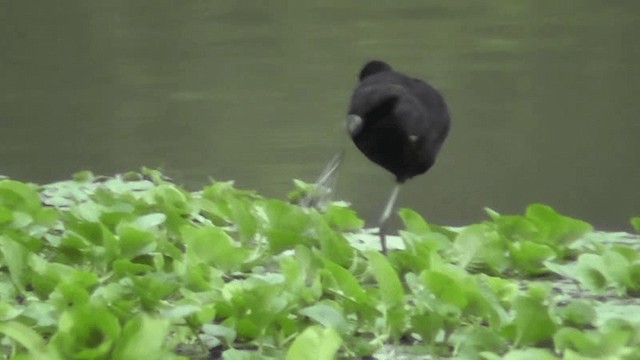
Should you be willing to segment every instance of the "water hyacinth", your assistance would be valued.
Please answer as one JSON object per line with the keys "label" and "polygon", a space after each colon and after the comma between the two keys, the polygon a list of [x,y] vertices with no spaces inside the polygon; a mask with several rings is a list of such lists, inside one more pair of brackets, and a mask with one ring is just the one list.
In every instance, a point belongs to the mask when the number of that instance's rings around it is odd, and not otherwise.
{"label": "water hyacinth", "polygon": [[[67,181],[39,186],[10,179],[0,180],[0,312],[0,346],[6,358],[25,359],[322,359],[366,357],[424,359],[433,357],[507,359],[611,358],[630,359],[640,358],[640,303],[634,297],[640,292],[640,258],[636,234],[595,232],[588,223],[562,215],[544,204],[531,204],[522,215],[504,215],[489,209],[487,221],[456,228],[431,224],[409,208],[398,212],[404,224],[397,237],[389,238],[389,254],[381,255],[377,236],[363,229],[364,223],[345,202],[331,202],[321,211],[235,188],[231,182],[214,182],[198,192],[187,191],[153,169],[103,178],[84,172]],[[635,216],[630,222],[638,232],[640,220]]]}

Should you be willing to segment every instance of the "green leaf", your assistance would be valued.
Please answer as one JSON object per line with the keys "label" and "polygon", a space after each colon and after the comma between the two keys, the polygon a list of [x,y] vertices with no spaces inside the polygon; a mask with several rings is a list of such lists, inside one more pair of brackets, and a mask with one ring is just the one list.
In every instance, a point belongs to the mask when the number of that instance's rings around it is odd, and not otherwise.
{"label": "green leaf", "polygon": [[165,347],[167,337],[170,329],[168,320],[164,319],[158,319],[143,315],[139,315],[128,321],[123,329],[121,338],[115,346],[113,358],[121,360],[158,359],[162,359],[170,353]]}
{"label": "green leaf", "polygon": [[593,230],[592,226],[586,222],[568,217],[560,214],[550,207],[546,205],[538,204],[532,204],[527,207],[525,216],[533,221],[541,232],[541,239],[545,244],[565,245],[569,245],[580,237]]}
{"label": "green leaf", "polygon": [[353,262],[354,250],[348,241],[340,233],[333,231],[327,227],[320,227],[319,225],[318,230],[320,246],[322,255],[328,259],[343,266],[348,266]]}
{"label": "green leaf", "polygon": [[151,214],[147,214],[139,217],[135,220],[133,224],[138,227],[142,229],[149,229],[154,228],[162,224],[166,221],[167,217],[164,213],[152,213]]}
{"label": "green leaf", "polygon": [[345,333],[349,331],[349,325],[343,313],[343,309],[337,303],[329,300],[325,300],[318,303],[300,310],[299,313],[312,319],[327,328],[334,328],[341,333]]}
{"label": "green leaf", "polygon": [[474,269],[490,269],[492,273],[502,273],[510,264],[509,258],[505,255],[508,249],[506,241],[488,224],[476,224],[464,228],[456,238],[454,242],[454,251],[457,255],[461,266],[465,268]]}
{"label": "green leaf", "polygon": [[23,324],[16,321],[2,321],[0,324],[0,333],[15,340],[22,346],[28,350],[32,359],[45,360],[61,360],[62,358],[52,349],[46,346],[46,343],[35,330]]}
{"label": "green leaf", "polygon": [[10,278],[20,289],[24,289],[26,281],[25,276],[27,259],[29,251],[26,247],[5,235],[0,235],[0,252],[3,256],[3,262],[8,266]]}
{"label": "green leaf", "polygon": [[572,326],[587,326],[591,325],[595,322],[597,314],[593,306],[586,300],[580,299],[576,299],[571,301],[566,305],[562,307],[556,308],[557,314],[563,319],[565,324]]}
{"label": "green leaf", "polygon": [[394,339],[398,339],[405,331],[406,323],[406,313],[404,307],[405,297],[404,290],[398,275],[385,256],[376,251],[371,251],[366,253],[370,263],[371,269],[378,284],[379,289],[378,293],[385,309],[385,318],[388,325],[390,334]]}
{"label": "green leaf", "polygon": [[332,227],[341,231],[352,231],[360,229],[364,226],[364,221],[360,219],[355,211],[339,203],[333,203],[328,206],[323,215],[325,219]]}
{"label": "green leaf", "polygon": [[451,275],[446,271],[432,270],[427,270],[421,274],[421,278],[426,286],[438,301],[447,304],[453,305],[461,311],[467,306],[469,300],[466,291],[466,287],[455,277]]}
{"label": "green leaf", "polygon": [[404,225],[406,231],[411,232],[417,234],[421,234],[426,233],[432,231],[429,225],[420,214],[411,209],[403,208],[398,211],[398,214],[402,221]]}
{"label": "green leaf", "polygon": [[630,221],[632,225],[636,232],[640,233],[640,217],[632,217]]}
{"label": "green leaf", "polygon": [[584,332],[574,328],[567,327],[563,327],[554,334],[553,338],[555,347],[558,351],[565,352],[568,350],[572,350],[584,356],[590,356],[588,357],[596,356],[598,357],[602,355],[600,342],[596,334],[592,332]]}
{"label": "green leaf", "polygon": [[280,262],[280,269],[286,280],[285,284],[289,293],[294,294],[299,297],[302,304],[313,303],[317,301],[322,294],[322,287],[320,279],[320,274],[317,270],[318,264],[313,262],[313,255],[308,248],[302,247],[296,247],[294,256],[281,257]]}
{"label": "green leaf", "polygon": [[320,326],[310,326],[301,333],[294,341],[287,352],[286,356],[286,360],[330,360],[334,359],[336,354],[342,343],[340,335],[332,328],[324,328]]}
{"label": "green leaf", "polygon": [[72,177],[73,181],[78,182],[84,183],[92,181],[94,178],[93,172],[86,170],[82,171],[80,171],[73,174]]}
{"label": "green leaf", "polygon": [[105,307],[100,307],[88,305],[81,305],[64,312],[60,317],[58,331],[53,337],[52,342],[65,358],[105,358],[111,351],[115,342],[119,339],[121,330],[117,318]]}
{"label": "green leaf", "polygon": [[404,290],[397,273],[390,264],[385,256],[378,252],[371,251],[366,253],[371,265],[371,268],[379,286],[379,291],[383,304],[388,308],[400,306],[404,305]]}
{"label": "green leaf", "polygon": [[523,241],[511,244],[510,244],[509,248],[513,257],[514,262],[520,272],[529,275],[538,275],[547,272],[547,269],[544,265],[545,261],[552,260],[556,254],[554,250],[547,245],[529,241]]}
{"label": "green leaf", "polygon": [[184,227],[181,230],[182,237],[186,246],[188,259],[196,264],[201,262],[207,264],[213,265],[224,271],[238,270],[250,254],[249,250],[243,247],[232,239],[225,231],[217,227],[204,227],[200,228]]}
{"label": "green leaf", "polygon": [[27,213],[31,213],[35,212],[41,208],[40,198],[35,186],[12,180],[0,180],[0,205],[12,210],[18,210]]}
{"label": "green leaf", "polygon": [[156,237],[156,233],[152,231],[140,228],[132,224],[122,223],[116,228],[116,234],[120,237],[119,242],[122,256],[130,259],[142,254],[147,254],[155,250],[157,246]]}
{"label": "green leaf", "polygon": [[371,300],[358,281],[351,272],[337,264],[334,263],[327,259],[322,259],[325,268],[328,272],[322,272],[330,276],[325,281],[325,287],[330,291],[347,298],[360,306],[365,306],[371,303]]}
{"label": "green leaf", "polygon": [[607,279],[605,274],[606,272],[604,262],[601,256],[593,254],[583,254],[578,259],[576,271],[576,275],[581,284],[592,291],[599,292],[603,291],[607,285]]}
{"label": "green leaf", "polygon": [[547,305],[537,290],[530,290],[528,295],[519,296],[514,302],[513,306],[516,316],[514,320],[515,332],[515,343],[520,346],[535,345],[551,338],[556,330],[556,326],[549,314]]}
{"label": "green leaf", "polygon": [[285,250],[293,248],[298,245],[309,245],[309,236],[306,231],[311,218],[309,214],[303,212],[301,208],[278,200],[267,200],[263,208],[267,221],[265,225],[267,238],[271,249],[274,253],[279,253]]}
{"label": "green leaf", "polygon": [[630,278],[630,264],[626,257],[615,251],[609,250],[602,253],[602,261],[604,268],[604,273],[608,281],[618,289],[618,294],[623,295],[628,287],[633,285]]}
{"label": "green leaf", "polygon": [[463,358],[470,359],[477,358],[477,354],[484,351],[504,352],[508,347],[508,342],[496,332],[482,326],[473,326],[466,328],[459,333],[453,335],[452,338],[457,344],[455,351],[456,358]]}

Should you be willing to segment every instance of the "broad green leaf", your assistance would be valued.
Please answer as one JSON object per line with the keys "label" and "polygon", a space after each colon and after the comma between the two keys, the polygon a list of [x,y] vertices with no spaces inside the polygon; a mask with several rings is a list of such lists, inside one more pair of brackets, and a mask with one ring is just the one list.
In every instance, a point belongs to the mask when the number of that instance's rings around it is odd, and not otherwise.
{"label": "broad green leaf", "polygon": [[116,317],[111,313],[107,307],[102,307],[87,305],[78,305],[62,313],[59,322],[58,331],[53,337],[52,342],[56,347],[62,356],[66,358],[92,359],[97,359],[106,358],[119,338],[121,330],[119,323]]}
{"label": "broad green leaf", "polygon": [[189,205],[189,196],[185,191],[172,184],[167,183],[163,183],[151,189],[150,193],[158,205],[162,206],[164,210],[169,212],[173,211],[184,212],[188,211]]}
{"label": "broad green leaf", "polygon": [[286,354],[286,360],[331,360],[335,358],[336,354],[342,343],[340,335],[332,328],[324,328],[320,326],[311,326],[306,329],[294,340]]}
{"label": "broad green leaf", "polygon": [[134,286],[132,290],[138,296],[142,306],[148,310],[152,309],[158,306],[177,290],[180,285],[177,281],[177,277],[173,274],[167,273],[160,273],[157,272],[145,274],[144,276],[129,277]]}
{"label": "broad green leaf", "polygon": [[202,262],[215,266],[225,271],[239,269],[250,254],[249,250],[243,247],[232,239],[225,231],[217,227],[205,227],[199,228],[187,227],[183,227],[181,233],[186,247],[188,259],[196,264]]}
{"label": "broad green leaf", "polygon": [[169,350],[165,349],[166,339],[170,330],[170,324],[168,320],[154,318],[144,315],[139,315],[128,321],[124,327],[122,332],[122,336],[115,346],[113,358],[121,360],[133,360],[146,359],[150,360],[157,359],[162,359],[169,354]]}
{"label": "broad green leaf", "polygon": [[607,285],[606,271],[604,262],[601,256],[593,254],[583,254],[578,259],[576,271],[576,275],[581,284],[582,284],[589,289],[596,292],[600,292],[604,290]]}
{"label": "broad green leaf", "polygon": [[312,303],[318,300],[322,294],[322,285],[320,279],[320,273],[316,270],[320,264],[314,262],[313,255],[307,247],[296,247],[294,256],[282,257],[279,262],[281,271],[286,280],[285,285],[288,291],[301,299],[302,303]]}
{"label": "broad green leaf", "polygon": [[552,260],[556,255],[555,251],[549,246],[530,241],[521,241],[509,245],[509,248],[513,257],[514,264],[520,272],[529,275],[536,275],[544,273],[548,270],[544,265],[545,260],[546,261]]}
{"label": "broad green leaf", "polygon": [[453,248],[458,257],[461,266],[471,269],[490,269],[492,273],[501,273],[510,265],[510,261],[507,255],[507,243],[490,225],[484,224],[466,226],[462,231],[455,239]]}
{"label": "broad green leaf", "polygon": [[300,310],[299,313],[312,319],[327,328],[334,328],[341,333],[345,333],[349,331],[349,325],[343,313],[343,309],[337,303],[329,300],[325,300],[318,303]]}
{"label": "broad green leaf", "polygon": [[29,256],[27,261],[30,268],[33,271],[31,280],[31,284],[36,292],[37,293],[42,296],[48,296],[59,283],[63,279],[67,279],[72,278],[74,273],[78,271],[74,267],[59,263],[50,262],[36,255]]}
{"label": "broad green leaf", "polygon": [[47,347],[45,342],[35,330],[17,321],[2,321],[0,324],[0,333],[11,338],[28,350],[31,356],[31,359],[38,360],[62,360],[58,353],[50,347]]}
{"label": "broad green leaf", "polygon": [[406,231],[411,232],[417,234],[421,234],[426,233],[431,231],[430,225],[426,222],[422,216],[413,210],[405,208],[403,208],[398,211],[398,214],[402,221],[404,225]]}
{"label": "broad green leaf", "polygon": [[546,205],[538,204],[532,204],[527,207],[525,216],[535,222],[543,237],[541,239],[545,244],[568,245],[587,233],[593,230],[592,226],[586,222],[568,217],[560,214],[550,207]]}
{"label": "broad green leaf", "polygon": [[462,311],[467,305],[469,300],[466,293],[466,289],[464,284],[460,282],[457,278],[449,274],[445,271],[433,270],[426,270],[421,276],[426,286],[437,300],[443,303],[452,305]]}
{"label": "broad green leaf", "polygon": [[630,221],[632,225],[636,232],[640,233],[640,217],[632,217]]}
{"label": "broad green leaf", "polygon": [[379,294],[384,305],[389,308],[400,306],[402,306],[404,302],[404,290],[398,275],[385,256],[378,252],[373,252],[373,251],[366,254],[370,262],[373,273],[379,286]]}
{"label": "broad green leaf", "polygon": [[92,181],[94,179],[94,175],[91,171],[85,170],[84,171],[80,171],[73,174],[72,173],[72,177],[73,181],[78,182],[84,183]]}
{"label": "broad green leaf", "polygon": [[100,221],[100,218],[103,213],[103,208],[100,204],[93,202],[86,202],[76,205],[72,210],[74,215],[83,220],[90,222],[96,223]]}
{"label": "broad green leaf", "polygon": [[115,274],[125,277],[129,275],[140,275],[153,270],[152,266],[145,264],[136,263],[131,261],[127,259],[118,259],[111,264]]}
{"label": "broad green leaf", "polygon": [[549,314],[548,309],[543,298],[540,298],[536,292],[532,293],[530,290],[529,295],[520,296],[514,300],[513,307],[515,311],[515,317],[513,325],[515,326],[515,336],[514,340],[516,344],[521,346],[528,345],[535,345],[551,338],[556,330],[556,326]]}
{"label": "broad green leaf", "polygon": [[221,325],[211,323],[207,323],[202,326],[202,330],[206,335],[214,337],[220,339],[224,340],[224,343],[228,344],[232,344],[236,337],[236,332],[233,328]]}
{"label": "broad green leaf", "polygon": [[358,281],[350,271],[326,259],[323,259],[324,266],[330,276],[330,278],[326,280],[325,286],[329,292],[333,292],[341,296],[343,296],[352,301],[360,306],[364,306],[370,304],[371,300]]}
{"label": "broad green leaf", "polygon": [[618,293],[621,295],[625,293],[627,287],[632,286],[632,283],[630,277],[630,262],[622,255],[615,251],[607,250],[602,255],[602,261],[604,268],[604,273],[607,279],[612,285],[618,289]]}
{"label": "broad green leaf", "polygon": [[116,234],[119,236],[120,252],[123,257],[130,259],[142,254],[147,254],[155,250],[157,246],[156,237],[157,237],[156,233],[150,230],[143,229],[132,224],[122,223],[117,227]]}
{"label": "broad green leaf", "polygon": [[427,311],[427,312],[420,314],[413,315],[410,319],[411,331],[417,333],[427,342],[434,341],[439,334],[443,331],[444,323],[444,319],[442,315],[434,311]]}
{"label": "broad green leaf", "polygon": [[0,235],[0,252],[4,258],[0,260],[0,264],[4,263],[8,268],[11,279],[20,289],[24,289],[26,281],[25,276],[28,254],[28,249],[24,246],[5,235]]}
{"label": "broad green leaf", "polygon": [[364,225],[364,221],[360,219],[355,211],[345,206],[341,206],[338,204],[334,203],[329,205],[323,214],[323,216],[330,226],[341,231],[352,231],[360,229]]}
{"label": "broad green leaf", "polygon": [[307,230],[310,220],[310,216],[299,207],[277,200],[268,200],[262,209],[267,221],[264,225],[271,250],[275,253],[279,253],[285,250],[293,248],[298,245],[309,245],[309,237]]}
{"label": "broad green leaf", "polygon": [[348,266],[353,262],[354,250],[348,241],[339,233],[333,231],[327,227],[323,227],[319,226],[317,230],[319,235],[320,246],[322,255],[326,258],[343,266]]}
{"label": "broad green leaf", "polygon": [[539,240],[538,237],[541,231],[534,221],[523,216],[515,215],[503,215],[493,220],[497,226],[497,232],[509,243]]}
{"label": "broad green leaf", "polygon": [[479,353],[483,351],[504,352],[508,347],[508,342],[496,332],[482,326],[474,326],[461,329],[460,333],[455,333],[452,335],[452,339],[456,345],[454,352],[457,358],[462,358],[469,359],[476,358]]}
{"label": "broad green leaf", "polygon": [[559,351],[563,352],[569,349],[581,354],[586,357],[597,357],[604,355],[601,351],[601,345],[596,333],[582,331],[575,328],[567,327],[563,327],[557,331],[553,337],[555,348]]}
{"label": "broad green leaf", "polygon": [[199,312],[203,307],[192,304],[184,304],[182,305],[177,305],[161,311],[162,318],[172,321],[177,321],[182,320],[190,316]]}
{"label": "broad green leaf", "polygon": [[635,291],[637,292],[640,288],[640,261],[637,261],[632,264],[630,264],[628,271],[630,284],[630,288]]}
{"label": "broad green leaf", "polygon": [[145,215],[141,216],[136,219],[133,224],[143,229],[150,229],[158,226],[162,224],[166,221],[167,216],[162,213],[152,213]]}
{"label": "broad green leaf", "polygon": [[0,180],[0,205],[13,210],[18,210],[27,213],[31,213],[40,209],[41,205],[38,193],[35,186],[12,180]]}
{"label": "broad green leaf", "polygon": [[8,303],[4,302],[0,302],[0,322],[11,320],[17,317],[23,313],[23,310]]}
{"label": "broad green leaf", "polygon": [[390,334],[394,339],[398,339],[405,331],[406,325],[406,314],[404,306],[405,298],[404,290],[398,275],[385,256],[376,251],[371,251],[366,253],[370,263],[371,269],[378,284],[379,290],[378,295],[385,309],[385,320],[389,327]]}
{"label": "broad green leaf", "polygon": [[563,319],[564,323],[571,326],[587,326],[591,325],[595,322],[597,314],[593,306],[586,300],[580,299],[576,299],[571,301],[563,307],[559,307],[555,309],[558,316]]}

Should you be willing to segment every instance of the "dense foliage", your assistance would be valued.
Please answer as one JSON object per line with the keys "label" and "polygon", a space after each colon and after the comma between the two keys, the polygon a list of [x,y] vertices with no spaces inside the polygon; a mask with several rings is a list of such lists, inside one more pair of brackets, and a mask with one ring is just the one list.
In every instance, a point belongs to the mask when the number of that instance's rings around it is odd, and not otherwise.
{"label": "dense foliage", "polygon": [[[0,180],[0,348],[6,359],[184,359],[191,358],[256,359],[322,359],[382,356],[397,358],[451,357],[465,359],[579,359],[583,358],[640,359],[640,303],[632,298],[640,293],[640,258],[637,239],[627,234],[594,232],[590,224],[564,216],[545,205],[529,205],[524,215],[502,215],[488,209],[489,221],[460,228],[434,226],[409,209],[398,211],[405,225],[398,238],[391,240],[388,258],[376,251],[377,237],[362,230],[363,222],[346,204],[335,202],[322,212],[235,188],[231,182],[215,182],[194,194],[163,178],[158,171],[147,171],[108,178],[81,172],[72,180],[39,187],[10,179]],[[640,231],[640,218],[632,218],[632,225]]]}

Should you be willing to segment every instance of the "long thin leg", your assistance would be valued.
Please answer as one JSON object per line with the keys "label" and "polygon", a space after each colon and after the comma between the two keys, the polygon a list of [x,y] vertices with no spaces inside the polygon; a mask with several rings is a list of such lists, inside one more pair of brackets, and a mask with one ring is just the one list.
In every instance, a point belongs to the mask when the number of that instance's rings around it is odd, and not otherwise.
{"label": "long thin leg", "polygon": [[382,214],[379,221],[379,232],[380,236],[381,248],[382,253],[386,255],[387,252],[386,237],[387,228],[386,228],[388,220],[392,212],[399,193],[400,188],[402,184],[400,183],[396,183],[386,204]]}
{"label": "long thin leg", "polygon": [[344,148],[336,154],[326,166],[316,181],[316,187],[301,201],[301,205],[306,207],[320,205],[329,200],[334,192],[336,186],[338,175],[338,171],[344,157],[345,151]]}
{"label": "long thin leg", "polygon": [[342,162],[345,152],[344,148],[337,153],[327,165],[319,177],[316,182],[318,185],[327,186],[333,184],[335,178],[334,174],[337,174],[337,170],[338,170]]}

